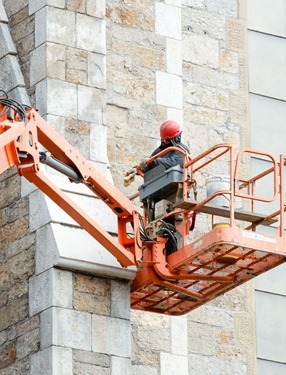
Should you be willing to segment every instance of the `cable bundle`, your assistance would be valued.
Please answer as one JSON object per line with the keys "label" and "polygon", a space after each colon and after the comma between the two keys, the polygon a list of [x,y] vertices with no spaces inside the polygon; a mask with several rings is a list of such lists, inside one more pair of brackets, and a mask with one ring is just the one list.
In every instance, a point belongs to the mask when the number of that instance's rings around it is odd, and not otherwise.
{"label": "cable bundle", "polygon": [[0,103],[2,104],[6,107],[0,114],[0,116],[6,114],[8,110],[8,108],[10,108],[18,114],[25,124],[27,124],[28,120],[26,112],[26,108],[30,108],[29,106],[21,104],[18,102],[12,99],[9,99],[7,94],[5,91],[1,90],[0,91]]}

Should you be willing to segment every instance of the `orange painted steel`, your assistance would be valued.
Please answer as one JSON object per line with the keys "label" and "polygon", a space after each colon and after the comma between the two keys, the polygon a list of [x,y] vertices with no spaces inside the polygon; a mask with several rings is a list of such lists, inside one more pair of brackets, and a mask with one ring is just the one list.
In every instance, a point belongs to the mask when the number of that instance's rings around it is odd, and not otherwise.
{"label": "orange painted steel", "polygon": [[[132,202],[110,183],[64,139],[44,121],[42,117],[33,108],[27,111],[28,121],[25,125],[22,121],[8,120],[6,116],[0,124],[0,144],[1,156],[6,155],[6,157],[1,157],[0,166],[1,172],[12,166],[17,165],[18,173],[33,183],[71,216],[77,223],[94,237],[97,241],[114,255],[122,266],[126,267],[137,264],[137,259],[141,259],[142,255],[140,238],[136,237],[131,238],[127,236],[126,224],[131,221],[136,235],[139,231],[139,222],[138,215],[133,206]],[[81,177],[84,184],[97,196],[117,215],[119,236],[118,241],[99,225],[69,198],[67,194],[56,186],[40,169],[39,143],[61,162],[75,170]],[[21,153],[26,156],[20,159]]]}
{"label": "orange painted steel", "polygon": [[[175,222],[175,229],[181,242],[178,250],[166,256],[167,240],[156,234],[156,238],[140,236],[143,228],[147,234],[154,223],[149,221],[145,208],[142,216],[134,209],[133,200],[138,196],[137,192],[129,199],[110,183],[64,139],[44,121],[35,109],[26,109],[27,122],[22,122],[16,114],[9,119],[5,107],[0,104],[0,174],[10,167],[17,165],[18,173],[35,185],[56,203],[115,257],[123,267],[134,265],[138,268],[136,277],[131,286],[131,308],[170,315],[183,315],[286,261],[286,245],[284,237],[284,216],[285,212],[284,191],[284,169],[286,162],[285,156],[281,156],[278,162],[269,154],[250,149],[242,150],[235,159],[233,147],[227,144],[217,145],[191,159],[181,148],[172,147],[147,160],[147,164],[171,150],[176,150],[184,155],[184,166],[181,179],[174,182],[181,193],[177,195],[171,209],[166,212],[163,220]],[[118,219],[118,239],[114,238],[89,216],[41,171],[40,145],[50,152],[55,159],[72,170],[82,184],[86,186],[111,209]],[[216,169],[213,165],[218,161],[225,165],[230,178],[229,189],[218,191],[207,197],[197,197],[197,182],[206,172],[206,168]],[[239,177],[240,164],[244,154],[252,154],[267,157],[272,163],[272,167],[248,179]],[[188,233],[195,223],[195,219],[198,214],[210,216],[212,224],[216,216],[227,217],[227,223],[214,226],[212,230],[208,230],[198,238]],[[266,176],[272,176],[273,194],[269,199],[256,194],[255,187]],[[267,204],[278,201],[279,209],[263,215],[255,213],[254,209],[256,200]],[[279,223],[273,236],[259,234],[257,228],[261,225],[269,225],[276,221]],[[220,195],[227,196],[230,206],[224,209],[210,205],[211,200]],[[238,197],[250,203],[251,211],[237,211],[234,199]],[[239,219],[251,223],[245,230],[237,227]],[[143,176],[140,165],[136,168],[139,175]],[[133,234],[128,234],[127,227],[133,227]]]}
{"label": "orange painted steel", "polygon": [[[232,146],[228,145],[217,145],[191,160],[185,165],[191,172],[190,180],[194,181],[197,173],[203,172],[204,168],[214,162],[221,157],[228,155],[228,160],[230,180],[230,188],[213,194],[194,203],[186,201],[176,205],[184,208],[183,212],[185,216],[190,210],[204,213],[204,207],[208,205],[211,199],[219,195],[229,195],[228,224],[218,225],[200,237],[192,240],[190,244],[185,245],[174,253],[166,257],[164,253],[164,245],[154,244],[152,248],[147,248],[143,253],[145,267],[138,272],[131,288],[131,307],[136,309],[164,314],[175,315],[185,314],[286,261],[286,243],[283,236],[285,204],[283,200],[283,170],[285,163],[285,157],[278,164],[269,154],[252,150],[241,151],[235,165]],[[239,197],[250,201],[259,200],[269,203],[277,200],[279,195],[280,209],[264,216],[245,211],[243,216],[251,223],[248,230],[237,228],[237,214],[234,204],[234,198]],[[240,181],[239,175],[239,163],[243,152],[268,156],[273,163],[273,167],[247,180]],[[233,183],[249,185],[260,180],[271,172],[273,176],[273,196],[266,199],[256,195],[254,190],[243,195]],[[263,235],[255,231],[255,228],[273,218],[280,222],[274,236]],[[212,206],[214,215],[223,211]],[[187,237],[188,233],[184,232],[183,236]],[[188,180],[183,182],[188,185]]]}

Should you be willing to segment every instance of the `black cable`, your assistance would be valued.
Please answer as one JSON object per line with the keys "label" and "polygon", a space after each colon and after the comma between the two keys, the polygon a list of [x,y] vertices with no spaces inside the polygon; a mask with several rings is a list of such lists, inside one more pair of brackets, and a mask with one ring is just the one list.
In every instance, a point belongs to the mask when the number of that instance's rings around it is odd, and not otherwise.
{"label": "black cable", "polygon": [[[15,100],[11,99],[9,99],[7,94],[5,91],[1,90],[0,91],[1,92],[3,92],[5,97],[0,97],[0,103],[1,103],[6,107],[10,108],[18,114],[25,124],[27,124],[28,120],[26,112],[26,108],[30,108],[29,106],[21,104]],[[4,109],[1,115],[7,113],[7,109]]]}

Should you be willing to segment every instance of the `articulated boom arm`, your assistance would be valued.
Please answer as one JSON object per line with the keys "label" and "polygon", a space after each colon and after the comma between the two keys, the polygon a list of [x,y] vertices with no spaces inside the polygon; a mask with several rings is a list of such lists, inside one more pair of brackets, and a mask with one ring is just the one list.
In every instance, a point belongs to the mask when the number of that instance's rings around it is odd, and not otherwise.
{"label": "articulated boom arm", "polygon": [[[284,236],[284,216],[285,212],[284,191],[284,179],[285,157],[281,155],[278,162],[269,154],[249,149],[243,150],[234,157],[233,146],[225,144],[215,146],[192,159],[179,147],[171,147],[148,159],[147,165],[172,149],[183,154],[184,168],[176,166],[167,170],[159,166],[144,174],[138,165],[136,173],[145,179],[134,198],[139,195],[143,210],[142,218],[134,208],[133,202],[126,197],[94,168],[55,131],[48,125],[34,109],[28,108],[8,99],[0,98],[0,173],[15,165],[19,173],[45,193],[112,254],[125,267],[137,265],[139,270],[131,287],[131,308],[170,315],[182,315],[212,300],[243,283],[285,262],[286,258],[286,242]],[[118,219],[118,239],[114,238],[80,208],[40,170],[40,163],[46,164],[67,176],[72,182],[84,184],[112,210]],[[249,178],[242,178],[239,167],[245,155],[259,155],[268,160],[267,169]],[[229,184],[207,195],[202,179],[220,168],[228,175]],[[195,229],[197,215],[206,216],[204,228]],[[272,226],[267,234],[259,232],[260,226]],[[265,186],[273,188],[269,197],[264,194]],[[242,201],[244,209],[236,207],[237,198]],[[215,203],[215,198],[224,198],[224,203]],[[261,213],[256,212],[259,205],[264,205]],[[271,208],[276,207],[276,211],[272,212]]]}
{"label": "articulated boom arm", "polygon": [[[126,224],[132,223],[135,235],[139,230],[139,219],[131,201],[127,198],[103,176],[66,141],[55,131],[51,128],[35,110],[30,108],[26,109],[26,124],[16,111],[12,115],[13,119],[8,117],[9,112],[7,107],[0,104],[0,173],[16,164],[18,173],[34,184],[70,215],[73,219],[114,255],[124,267],[137,264],[137,260],[142,258],[140,246],[140,236],[136,239],[126,235]],[[79,207],[60,189],[40,170],[40,161],[49,165],[70,177],[70,179],[84,184],[108,206],[118,216],[118,241],[101,227]],[[40,144],[51,154],[38,152]]]}

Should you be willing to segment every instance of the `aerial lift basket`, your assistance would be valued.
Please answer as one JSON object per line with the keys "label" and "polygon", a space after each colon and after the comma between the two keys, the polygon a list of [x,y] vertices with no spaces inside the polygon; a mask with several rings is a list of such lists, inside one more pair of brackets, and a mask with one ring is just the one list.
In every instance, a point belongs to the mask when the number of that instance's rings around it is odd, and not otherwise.
{"label": "aerial lift basket", "polygon": [[[191,211],[211,216],[212,229],[172,254],[166,257],[162,249],[157,245],[151,250],[147,249],[145,255],[145,267],[139,272],[132,286],[131,297],[131,306],[136,309],[173,315],[179,315],[187,313],[196,308],[265,272],[285,262],[284,215],[285,205],[283,201],[283,172],[285,160],[282,156],[278,164],[271,155],[253,150],[244,150],[239,153],[235,162],[232,155],[232,146],[218,145],[185,165],[191,169],[191,181],[195,180],[195,175],[201,171],[203,167],[213,162],[225,153],[229,153],[230,179],[230,186],[228,191],[220,191],[201,201],[195,201],[186,197],[175,204],[175,208],[184,209],[184,213]],[[247,180],[239,179],[239,169],[241,158],[248,154],[259,154],[271,162],[272,167]],[[260,214],[255,211],[255,203],[260,202],[267,205],[276,201],[280,209],[270,214]],[[264,197],[256,193],[256,186],[266,178],[273,188],[273,195],[269,197]],[[222,194],[228,198],[230,203],[228,207],[213,206],[210,202],[214,197]],[[235,208],[235,198],[247,200],[250,211]],[[258,228],[274,225],[274,236],[259,233]],[[214,224],[214,217],[220,217],[227,222]],[[209,155],[215,151],[219,153],[213,157]],[[205,157],[209,157],[207,162],[203,161]]]}

